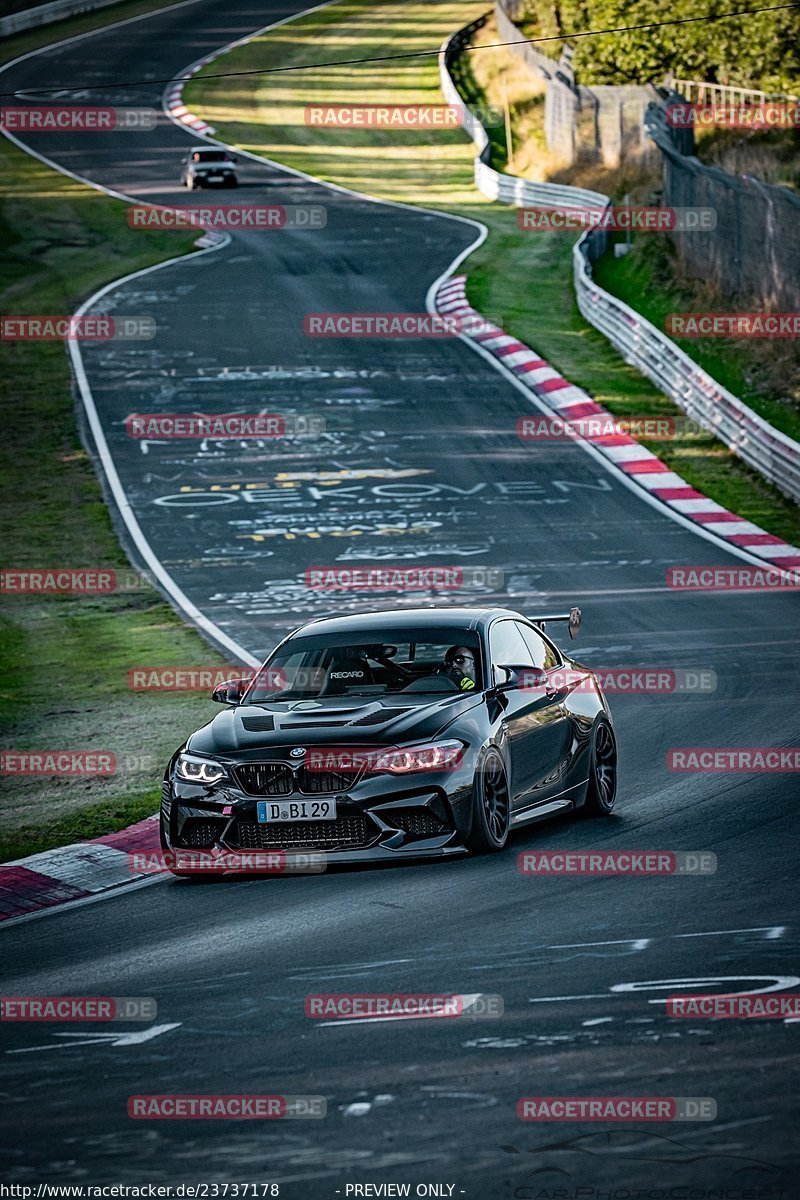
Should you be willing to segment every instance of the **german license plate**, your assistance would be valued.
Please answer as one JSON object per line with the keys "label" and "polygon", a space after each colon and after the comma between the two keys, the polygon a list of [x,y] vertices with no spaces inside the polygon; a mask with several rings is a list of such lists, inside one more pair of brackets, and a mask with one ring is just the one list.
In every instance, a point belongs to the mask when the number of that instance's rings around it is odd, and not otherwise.
{"label": "german license plate", "polygon": [[300,800],[258,801],[257,806],[257,819],[259,823],[316,821],[336,819],[336,800],[333,798],[324,800]]}
{"label": "german license plate", "polygon": [[218,183],[223,181],[223,177],[220,175],[208,175],[208,182]]}

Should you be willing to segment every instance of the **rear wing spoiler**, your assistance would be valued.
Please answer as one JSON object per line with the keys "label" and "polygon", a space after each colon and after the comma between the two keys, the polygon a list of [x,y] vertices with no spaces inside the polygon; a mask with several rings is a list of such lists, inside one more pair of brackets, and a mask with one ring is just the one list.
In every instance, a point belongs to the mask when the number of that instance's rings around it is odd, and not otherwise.
{"label": "rear wing spoiler", "polygon": [[579,607],[572,607],[567,614],[550,614],[538,615],[530,618],[532,622],[544,631],[548,622],[567,622],[570,639],[573,640],[577,637],[581,624],[582,615]]}

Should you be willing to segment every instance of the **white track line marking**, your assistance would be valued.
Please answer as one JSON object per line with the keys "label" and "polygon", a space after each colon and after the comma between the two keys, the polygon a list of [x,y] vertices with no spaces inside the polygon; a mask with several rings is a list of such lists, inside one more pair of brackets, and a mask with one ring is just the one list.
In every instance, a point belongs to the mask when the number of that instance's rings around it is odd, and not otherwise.
{"label": "white track line marking", "polygon": [[[259,666],[261,661],[242,647],[200,612],[173,580],[147,542],[129,503],[110,454],[84,367],[79,344],[71,341],[68,348],[83,403],[103,470],[121,517],[135,546],[170,601],[193,624],[204,631],[213,642],[229,651],[249,666]],[[216,245],[168,260],[118,278],[97,291],[82,304],[75,315],[82,315],[106,294],[130,281],[188,259],[216,252],[230,244],[231,238],[226,234]],[[74,172],[34,150],[4,128],[0,128],[0,132],[27,154],[60,173],[96,190],[127,203],[149,203],[116,191]],[[137,21],[160,15],[166,10],[156,10],[56,42],[29,52],[0,67],[1,74],[20,62],[62,46],[75,43]],[[183,0],[175,9],[193,4],[200,0]]]}
{"label": "white track line marking", "polygon": [[[411,1021],[453,1019],[452,1014],[442,1013],[404,1013],[393,1015],[366,1017],[350,1017],[318,1022],[318,1027],[339,1027],[374,1023],[381,1024],[397,1021]],[[460,999],[464,1016],[469,1016],[468,1009],[485,993],[469,993],[465,994],[449,993],[450,998]]]}
{"label": "white track line marking", "polygon": [[759,932],[765,933],[765,939],[770,940],[779,938],[783,936],[786,930],[786,926],[782,926],[761,927],[716,931],[678,934],[673,936],[677,938],[705,937],[710,936],[720,936],[740,933]]}
{"label": "white track line marking", "polygon": [[619,939],[608,941],[602,941],[585,943],[567,944],[559,944],[546,947],[548,949],[557,949],[588,948],[611,945],[630,945],[634,950],[638,951],[646,949],[653,939],[650,938],[639,938],[635,939]]}
{"label": "white track line marking", "polygon": [[95,1044],[103,1044],[114,1047],[124,1047],[141,1044],[150,1041],[164,1033],[179,1027],[182,1023],[178,1022],[153,1026],[144,1030],[124,1032],[95,1033],[86,1038],[83,1033],[67,1032],[54,1033],[53,1036],[64,1039],[84,1039],[69,1042],[65,1041],[60,1044],[20,1048],[6,1051],[7,1054],[16,1054],[57,1050]]}

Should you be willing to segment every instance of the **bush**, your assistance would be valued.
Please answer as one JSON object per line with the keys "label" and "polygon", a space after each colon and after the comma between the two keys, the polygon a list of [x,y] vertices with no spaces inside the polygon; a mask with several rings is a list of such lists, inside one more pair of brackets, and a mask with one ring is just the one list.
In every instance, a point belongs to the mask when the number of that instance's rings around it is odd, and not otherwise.
{"label": "bush", "polygon": [[[661,27],[574,40],[575,66],[579,80],[584,84],[660,83],[666,74],[779,92],[796,93],[800,76],[800,8],[715,20],[696,20],[684,25],[667,24]],[[542,36],[562,36],[586,30],[615,28],[645,23],[698,17],[698,7],[692,0],[677,0],[668,10],[648,0],[528,0],[526,14]],[[703,10],[711,16],[731,11],[730,0],[711,0]],[[554,43],[542,45],[543,52],[554,56]]]}

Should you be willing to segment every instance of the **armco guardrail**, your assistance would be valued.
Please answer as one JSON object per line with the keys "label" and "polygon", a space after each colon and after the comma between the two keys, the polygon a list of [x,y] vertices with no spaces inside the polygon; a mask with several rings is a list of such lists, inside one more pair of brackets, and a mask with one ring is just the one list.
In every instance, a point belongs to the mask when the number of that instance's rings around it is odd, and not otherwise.
{"label": "armco guardrail", "polygon": [[[607,337],[628,363],[636,367],[676,403],[688,416],[713,433],[739,457],[796,502],[800,504],[800,444],[767,423],[739,399],[725,389],[664,334],[634,310],[598,286],[591,276],[591,263],[605,250],[607,235],[602,228],[590,229],[577,240],[573,253],[573,274],[578,306],[584,318]],[[464,108],[463,126],[479,149],[474,164],[475,185],[487,197],[507,203],[537,207],[605,208],[611,201],[603,194],[564,185],[537,183],[497,172],[488,163],[490,144],[485,129],[464,103],[453,80],[450,67],[464,45],[487,20],[485,16],[458,31],[443,44],[439,56],[441,87],[447,102]]]}
{"label": "armco guardrail", "polygon": [[670,397],[688,416],[713,433],[739,457],[796,502],[800,503],[800,444],[770,425],[739,399],[720,385],[669,338],[633,309],[598,286],[592,278],[591,264],[605,248],[606,233],[595,228],[583,234],[573,249],[574,283],[579,310],[586,319],[607,337],[628,363],[636,367]]}
{"label": "armco guardrail", "polygon": [[5,37],[21,31],[42,26],[61,19],[88,11],[106,7],[119,2],[119,0],[52,0],[52,2],[25,9],[8,15],[0,19],[0,37]]}
{"label": "armco guardrail", "polygon": [[498,172],[489,165],[490,147],[488,135],[482,125],[463,102],[450,72],[451,65],[475,32],[486,23],[489,16],[485,15],[455,33],[441,47],[439,58],[441,88],[448,103],[462,107],[464,111],[463,127],[473,140],[478,150],[474,165],[474,177],[477,188],[489,198],[511,204],[554,207],[561,205],[590,208],[605,207],[609,201],[607,196],[589,190],[547,183],[541,183]]}

